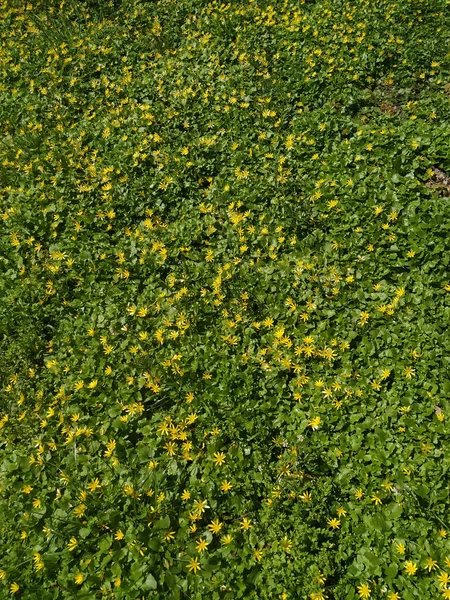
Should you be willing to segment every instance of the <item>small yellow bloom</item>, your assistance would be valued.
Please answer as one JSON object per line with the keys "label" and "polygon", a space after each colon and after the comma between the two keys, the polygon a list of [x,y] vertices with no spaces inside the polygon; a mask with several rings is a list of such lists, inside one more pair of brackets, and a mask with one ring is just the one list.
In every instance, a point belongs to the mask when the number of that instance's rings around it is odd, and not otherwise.
{"label": "small yellow bloom", "polygon": [[410,576],[414,575],[417,571],[417,564],[412,561],[407,561],[404,566],[404,568],[407,574]]}
{"label": "small yellow bloom", "polygon": [[198,571],[196,570],[200,570],[200,564],[197,558],[192,558],[188,564],[187,563],[187,568],[191,573],[193,570],[194,574]]}
{"label": "small yellow bloom", "polygon": [[216,534],[220,532],[223,526],[223,523],[220,523],[218,519],[214,520],[208,525],[208,527],[209,531]]}
{"label": "small yellow bloom", "polygon": [[319,416],[311,418],[308,422],[309,427],[310,426],[313,431],[316,431],[319,427],[321,422],[321,418]]}
{"label": "small yellow bloom", "polygon": [[182,500],[185,501],[189,500],[191,496],[191,493],[187,490],[185,489],[182,494],[181,497]]}
{"label": "small yellow bloom", "polygon": [[370,597],[371,593],[370,587],[366,584],[363,584],[357,587],[360,598],[367,599]]}
{"label": "small yellow bloom", "polygon": [[340,520],[335,518],[333,518],[327,520],[327,524],[333,529],[338,529],[340,526]]}
{"label": "small yellow bloom", "polygon": [[200,553],[207,549],[208,544],[205,539],[201,539],[196,542],[196,549],[198,553]]}
{"label": "small yellow bloom", "polygon": [[359,322],[361,326],[364,326],[366,324],[370,317],[370,313],[369,313],[365,311],[361,311],[360,316],[360,320]]}
{"label": "small yellow bloom", "polygon": [[216,452],[214,455],[213,461],[216,465],[221,466],[225,461],[225,454],[221,452]]}
{"label": "small yellow bloom", "polygon": [[255,549],[253,554],[255,558],[258,562],[262,559],[263,553],[263,551],[258,549]]}
{"label": "small yellow bloom", "polygon": [[425,562],[425,563],[424,567],[430,572],[438,566],[438,564],[436,561],[429,557]]}
{"label": "small yellow bloom", "polygon": [[83,583],[84,579],[84,575],[80,573],[79,573],[75,576],[74,580],[76,584],[81,585]]}
{"label": "small yellow bloom", "polygon": [[102,487],[102,485],[99,480],[98,478],[94,478],[88,485],[87,483],[87,487],[89,491],[94,492]]}
{"label": "small yellow bloom", "polygon": [[221,483],[221,490],[225,493],[227,493],[232,488],[232,484],[229,482],[225,480]]}
{"label": "small yellow bloom", "polygon": [[404,375],[409,379],[411,379],[415,372],[415,371],[412,367],[408,366],[407,365],[404,369]]}
{"label": "small yellow bloom", "polygon": [[448,573],[444,571],[442,571],[440,575],[437,576],[437,578],[439,582],[441,587],[447,587],[450,581],[450,577]]}
{"label": "small yellow bloom", "polygon": [[10,592],[12,595],[19,591],[20,587],[17,583],[13,582],[10,587]]}
{"label": "small yellow bloom", "polygon": [[67,544],[68,549],[71,553],[78,545],[78,542],[76,538],[74,537],[72,537]]}
{"label": "small yellow bloom", "polygon": [[240,523],[242,531],[243,530],[247,530],[252,527],[251,522],[251,520],[250,520],[245,517],[244,517],[242,521]]}
{"label": "small yellow bloom", "polygon": [[194,502],[193,506],[194,512],[194,514],[199,515],[201,515],[205,510],[207,506],[207,500],[205,500],[199,501],[201,500]]}
{"label": "small yellow bloom", "polygon": [[291,551],[292,545],[292,541],[286,536],[284,536],[282,540],[280,542],[280,547],[288,553],[292,552]]}

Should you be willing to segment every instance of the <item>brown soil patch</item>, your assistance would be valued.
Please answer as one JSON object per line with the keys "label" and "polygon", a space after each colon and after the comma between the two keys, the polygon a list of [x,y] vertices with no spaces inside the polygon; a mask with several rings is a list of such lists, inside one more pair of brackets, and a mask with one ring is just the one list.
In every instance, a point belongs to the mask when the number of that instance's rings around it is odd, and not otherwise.
{"label": "brown soil patch", "polygon": [[443,171],[437,167],[433,167],[433,174],[432,178],[428,180],[425,184],[426,187],[432,189],[438,193],[442,196],[450,197],[450,177]]}
{"label": "brown soil patch", "polygon": [[393,104],[386,103],[382,103],[380,107],[381,111],[390,115],[394,115],[400,112],[401,111],[401,107],[397,105]]}

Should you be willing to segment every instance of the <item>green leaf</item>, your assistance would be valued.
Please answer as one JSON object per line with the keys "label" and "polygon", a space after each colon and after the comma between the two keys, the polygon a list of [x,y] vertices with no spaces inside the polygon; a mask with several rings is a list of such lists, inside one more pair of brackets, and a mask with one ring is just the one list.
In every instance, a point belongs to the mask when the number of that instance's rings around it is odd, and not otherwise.
{"label": "green leaf", "polygon": [[153,590],[157,589],[157,582],[155,578],[154,578],[152,574],[148,574],[143,584],[142,583],[142,588],[148,590]]}

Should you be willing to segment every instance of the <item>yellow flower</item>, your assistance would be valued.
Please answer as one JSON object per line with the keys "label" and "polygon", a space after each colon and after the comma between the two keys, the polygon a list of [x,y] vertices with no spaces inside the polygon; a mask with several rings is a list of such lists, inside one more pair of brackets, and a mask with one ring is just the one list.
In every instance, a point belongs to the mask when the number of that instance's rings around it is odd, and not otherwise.
{"label": "yellow flower", "polygon": [[232,484],[226,480],[224,480],[221,484],[221,490],[225,493],[227,493],[232,488]]}
{"label": "yellow flower", "polygon": [[417,564],[412,561],[407,561],[404,566],[404,568],[406,572],[409,576],[411,576],[415,574],[417,570]]}
{"label": "yellow flower", "polygon": [[240,523],[242,531],[243,530],[247,530],[252,527],[251,522],[250,520],[245,517],[244,517],[242,521]]}
{"label": "yellow flower", "polygon": [[427,559],[424,566],[430,572],[437,567],[438,563],[431,558],[427,558]]}
{"label": "yellow flower", "polygon": [[198,515],[203,513],[205,510],[207,506],[207,500],[202,500],[204,501],[195,501],[193,505],[194,513]]}
{"label": "yellow flower", "polygon": [[81,585],[83,583],[84,579],[84,575],[80,573],[79,573],[75,576],[74,580],[76,584]]}
{"label": "yellow flower", "polygon": [[319,427],[321,422],[321,418],[318,416],[319,417],[315,417],[311,418],[308,422],[308,424],[312,429],[314,431],[316,431]]}
{"label": "yellow flower", "polygon": [[78,546],[78,542],[76,538],[74,537],[72,537],[67,544],[68,550],[72,552]]}
{"label": "yellow flower", "polygon": [[400,543],[396,545],[396,551],[400,554],[404,554],[405,552],[405,548],[404,544]]}
{"label": "yellow flower", "polygon": [[360,598],[366,599],[370,597],[371,593],[370,587],[366,584],[363,584],[357,587]]}
{"label": "yellow flower", "polygon": [[400,600],[400,596],[399,593],[395,592],[391,592],[388,597],[388,600]]}
{"label": "yellow flower", "polygon": [[327,520],[327,524],[333,529],[338,529],[340,526],[340,520],[335,518],[333,518]]}
{"label": "yellow flower", "polygon": [[447,587],[450,581],[450,577],[448,573],[444,571],[439,575],[438,574],[437,578],[442,588],[443,587]]}
{"label": "yellow flower", "polygon": [[292,545],[292,541],[287,538],[289,537],[285,536],[284,537],[280,543],[280,547],[288,553],[292,552],[291,551]]}
{"label": "yellow flower", "polygon": [[198,553],[200,553],[207,549],[208,544],[205,539],[201,539],[196,542],[196,549]]}
{"label": "yellow flower", "polygon": [[191,496],[191,494],[188,490],[184,490],[181,496],[182,500],[185,501],[189,500]]}
{"label": "yellow flower", "polygon": [[255,559],[259,562],[261,559],[263,555],[263,551],[258,549],[255,549],[253,554],[254,554]]}
{"label": "yellow flower", "polygon": [[27,494],[29,494],[32,490],[34,488],[30,485],[25,485],[22,489],[22,493]]}
{"label": "yellow flower", "polygon": [[233,539],[231,535],[227,534],[229,535],[226,535],[221,538],[221,542],[223,545],[227,545],[231,543]]}
{"label": "yellow flower", "polygon": [[87,485],[88,490],[92,492],[95,492],[96,490],[101,488],[102,486],[98,478],[95,478],[88,484]]}
{"label": "yellow flower", "polygon": [[359,322],[361,326],[364,326],[366,324],[370,317],[370,313],[363,311],[361,311],[360,316],[360,320]]}
{"label": "yellow flower", "polygon": [[404,369],[404,375],[409,379],[411,379],[415,372],[415,371],[412,367],[408,366],[407,365]]}
{"label": "yellow flower", "polygon": [[196,559],[198,558],[192,558],[188,564],[187,563],[187,568],[191,573],[193,570],[194,574],[198,571],[196,570],[200,570],[200,565],[198,560]]}
{"label": "yellow flower", "polygon": [[216,452],[214,455],[213,461],[216,465],[220,466],[221,465],[225,462],[225,454],[221,452]]}
{"label": "yellow flower", "polygon": [[13,582],[10,587],[10,592],[12,595],[19,591],[20,587],[17,583]]}
{"label": "yellow flower", "polygon": [[214,520],[208,525],[208,527],[209,531],[216,534],[220,532],[223,526],[223,523],[220,523],[218,519]]}
{"label": "yellow flower", "polygon": [[124,533],[120,530],[118,530],[115,534],[114,538],[118,541],[122,540],[124,537]]}

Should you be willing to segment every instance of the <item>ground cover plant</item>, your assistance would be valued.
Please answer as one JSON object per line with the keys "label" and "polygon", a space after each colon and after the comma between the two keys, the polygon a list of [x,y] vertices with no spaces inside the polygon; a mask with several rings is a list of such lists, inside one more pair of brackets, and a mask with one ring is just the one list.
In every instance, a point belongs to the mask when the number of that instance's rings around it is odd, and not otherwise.
{"label": "ground cover plant", "polygon": [[450,598],[449,400],[450,248],[450,16],[448,2],[438,0],[194,1],[2,1],[0,5],[0,359],[0,598],[48,599],[218,599],[402,600]]}

